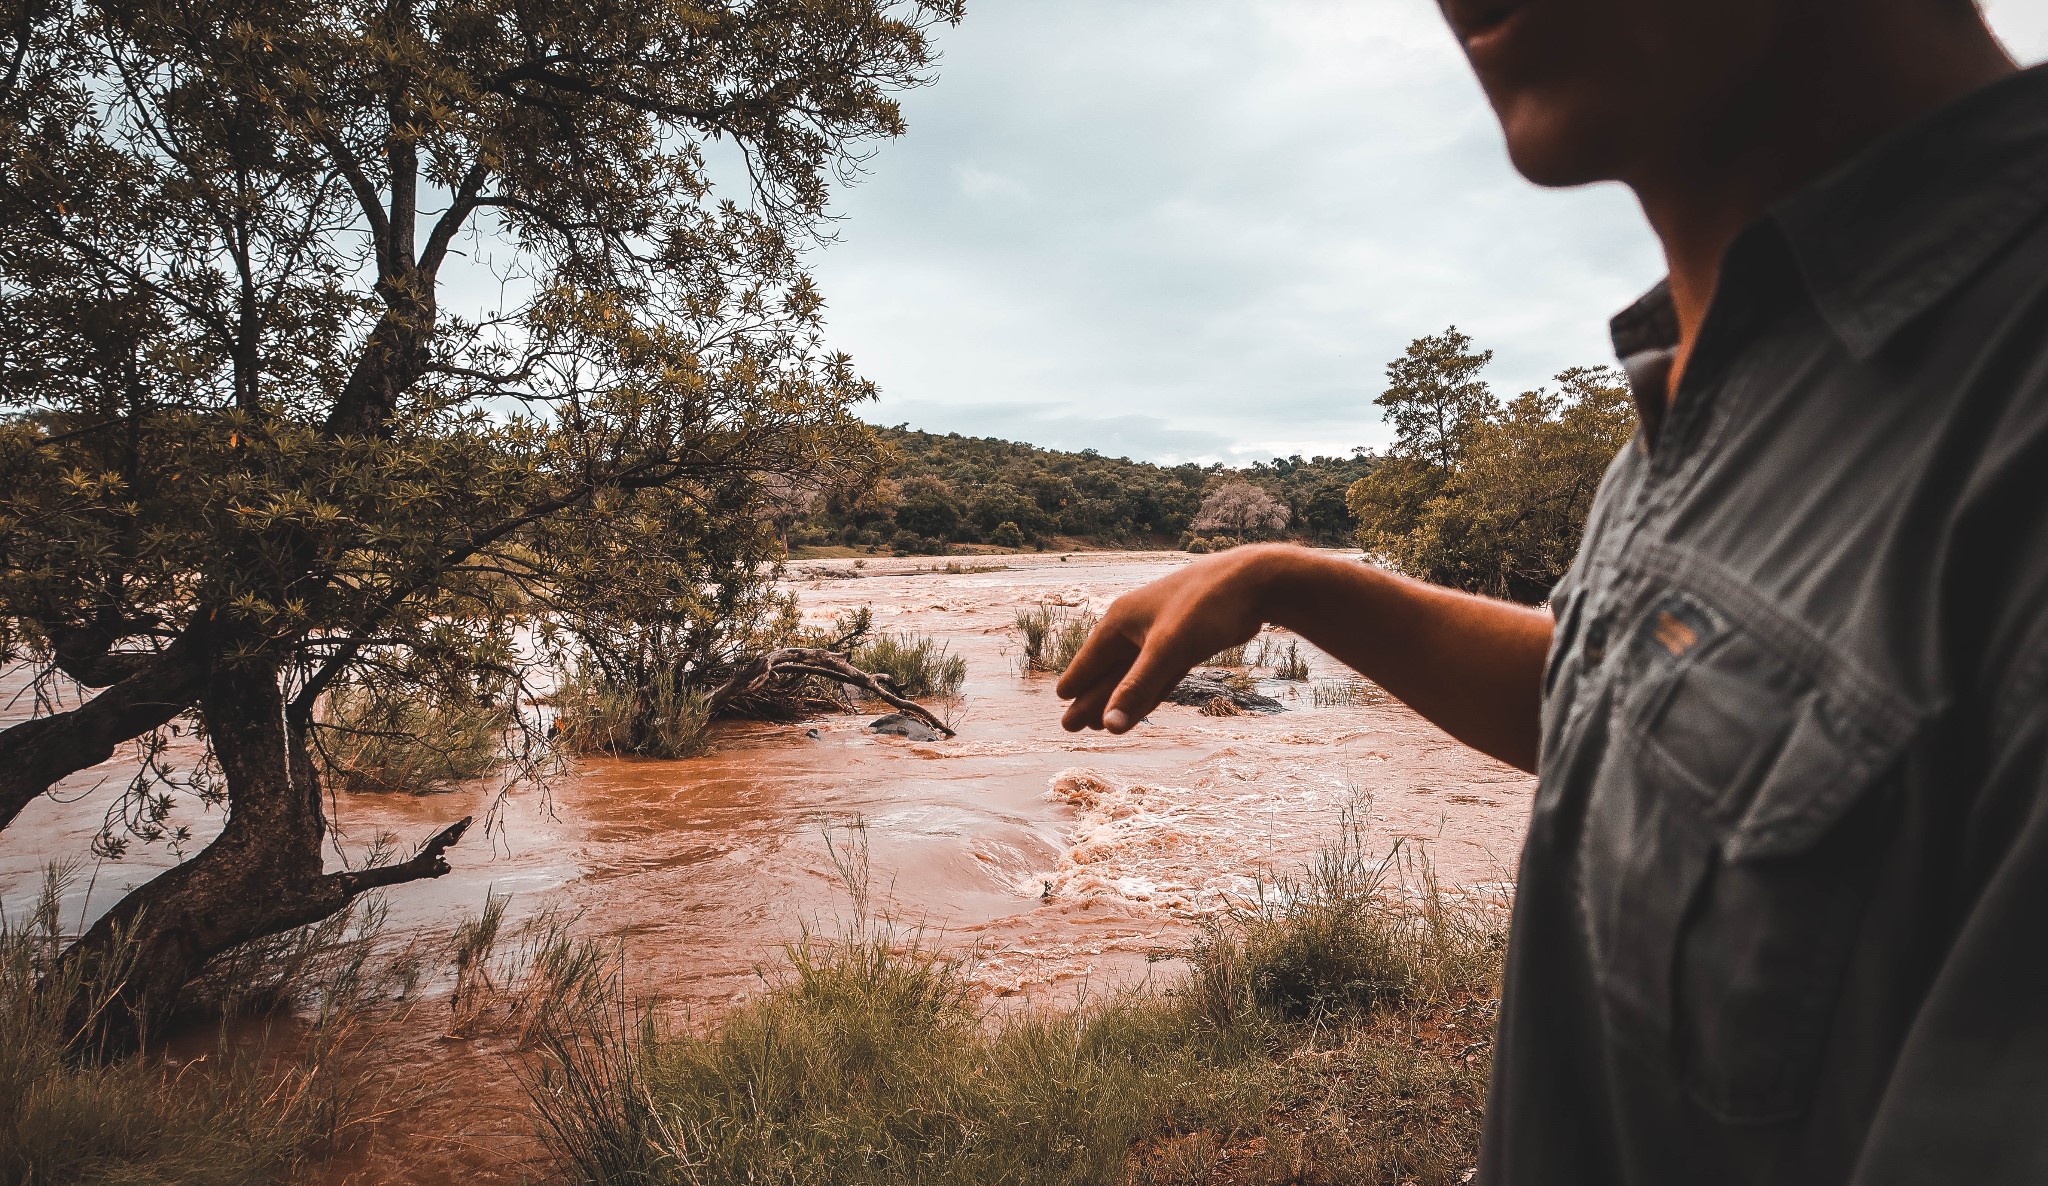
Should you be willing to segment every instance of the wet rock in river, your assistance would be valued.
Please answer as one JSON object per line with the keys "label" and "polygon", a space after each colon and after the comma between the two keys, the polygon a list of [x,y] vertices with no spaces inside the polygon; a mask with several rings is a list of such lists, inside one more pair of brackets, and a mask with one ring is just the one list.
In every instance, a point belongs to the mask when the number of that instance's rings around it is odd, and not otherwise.
{"label": "wet rock in river", "polygon": [[901,713],[892,713],[872,721],[867,728],[879,734],[901,736],[913,741],[927,742],[939,740],[939,733],[923,722]]}
{"label": "wet rock in river", "polygon": [[1166,702],[1201,709],[1207,715],[1230,715],[1232,710],[1239,712],[1276,713],[1285,710],[1278,700],[1257,692],[1255,682],[1242,674],[1222,669],[1209,668],[1194,671],[1180,681],[1165,697]]}

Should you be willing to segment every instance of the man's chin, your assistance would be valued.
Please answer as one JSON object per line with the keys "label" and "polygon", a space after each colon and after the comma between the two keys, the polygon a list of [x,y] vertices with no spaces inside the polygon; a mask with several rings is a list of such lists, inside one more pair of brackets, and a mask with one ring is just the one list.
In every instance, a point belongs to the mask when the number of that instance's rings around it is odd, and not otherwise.
{"label": "man's chin", "polygon": [[1618,150],[1627,133],[1608,116],[1573,111],[1571,104],[1522,102],[1499,114],[1510,160],[1519,173],[1533,184],[1551,188],[1564,188],[1622,179],[1622,162],[1629,154]]}

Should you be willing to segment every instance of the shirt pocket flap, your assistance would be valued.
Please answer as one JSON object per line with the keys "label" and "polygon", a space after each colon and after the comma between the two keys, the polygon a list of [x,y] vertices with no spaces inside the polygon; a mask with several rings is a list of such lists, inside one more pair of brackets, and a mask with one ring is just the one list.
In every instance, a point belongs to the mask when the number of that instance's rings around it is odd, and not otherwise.
{"label": "shirt pocket flap", "polygon": [[1651,666],[1664,668],[1646,705],[1641,736],[1647,757],[1681,777],[1673,780],[1715,826],[1723,859],[1740,862],[1789,856],[1810,849],[1883,776],[1917,732],[1918,718],[1905,701],[1857,672],[1823,641],[1766,607],[1677,592],[1655,603],[1638,633],[1638,648]]}

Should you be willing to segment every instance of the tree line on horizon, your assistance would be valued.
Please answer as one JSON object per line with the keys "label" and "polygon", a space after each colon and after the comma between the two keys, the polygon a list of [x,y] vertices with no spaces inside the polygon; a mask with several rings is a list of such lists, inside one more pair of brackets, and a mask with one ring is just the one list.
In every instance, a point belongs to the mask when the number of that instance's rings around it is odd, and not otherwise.
{"label": "tree line on horizon", "polygon": [[1541,601],[1570,562],[1600,477],[1636,423],[1625,380],[1613,367],[1569,368],[1548,386],[1503,401],[1480,375],[1493,356],[1455,327],[1415,339],[1386,369],[1387,384],[1375,400],[1396,432],[1387,450],[1354,449],[1350,456],[1285,457],[1240,467],[1198,463],[1162,464],[898,426],[875,430],[890,461],[871,484],[787,499],[778,525],[791,548],[850,547],[907,554],[938,554],[953,546],[1178,548],[1201,553],[1260,539],[1284,539],[1321,546],[1356,545],[1405,572],[1439,583],[1525,602]]}

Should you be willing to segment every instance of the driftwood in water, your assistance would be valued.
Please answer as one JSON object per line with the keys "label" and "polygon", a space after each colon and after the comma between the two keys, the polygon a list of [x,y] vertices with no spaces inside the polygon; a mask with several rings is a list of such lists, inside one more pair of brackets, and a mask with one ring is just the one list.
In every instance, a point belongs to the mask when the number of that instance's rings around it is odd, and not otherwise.
{"label": "driftwood in water", "polygon": [[710,693],[706,702],[708,715],[715,718],[738,701],[760,691],[777,678],[813,676],[860,689],[900,711],[921,721],[949,738],[956,733],[927,709],[895,693],[886,676],[864,671],[840,654],[827,649],[810,647],[781,647],[748,660],[733,677]]}
{"label": "driftwood in water", "polygon": [[1276,699],[1258,693],[1252,680],[1241,674],[1221,669],[1198,669],[1182,679],[1165,697],[1166,702],[1202,709],[1206,715],[1234,715],[1230,710],[1269,713],[1284,712],[1284,706]]}

